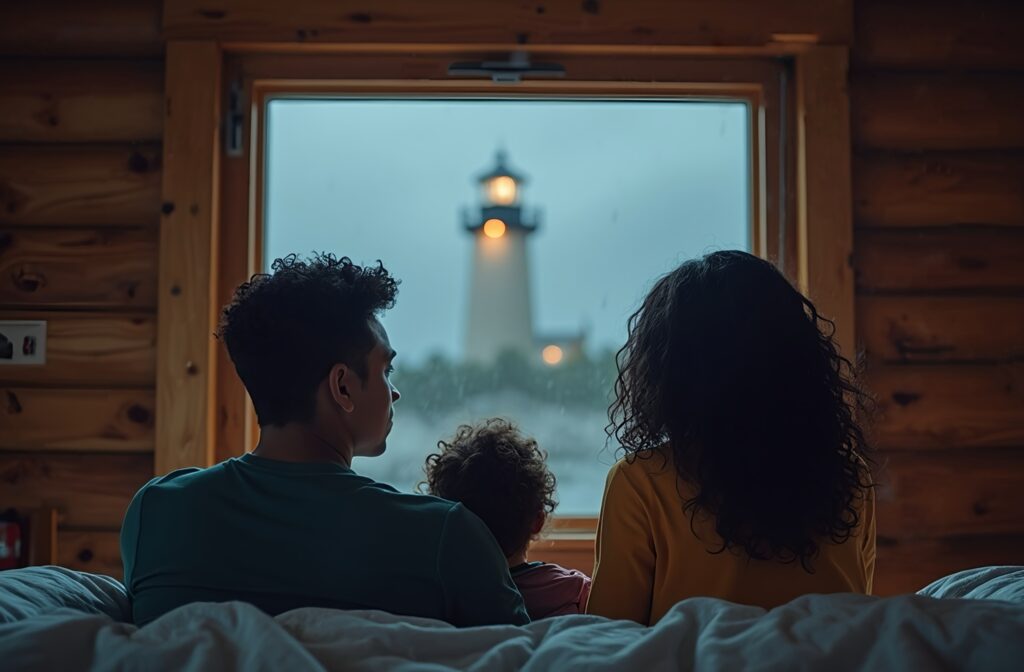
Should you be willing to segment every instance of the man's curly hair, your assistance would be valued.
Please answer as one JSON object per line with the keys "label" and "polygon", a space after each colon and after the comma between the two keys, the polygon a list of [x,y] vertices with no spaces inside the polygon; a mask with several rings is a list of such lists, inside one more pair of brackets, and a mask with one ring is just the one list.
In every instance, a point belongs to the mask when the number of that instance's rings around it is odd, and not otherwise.
{"label": "man's curly hair", "polygon": [[870,489],[869,447],[859,422],[870,408],[870,399],[857,384],[851,363],[839,353],[833,338],[835,327],[771,263],[741,251],[722,251],[686,263],[659,279],[628,323],[628,339],[616,358],[619,372],[607,431],[627,453],[627,460],[670,455],[681,480],[691,488],[681,503],[692,515],[711,514],[719,540],[715,552],[736,548],[753,558],[801,563],[809,572],[823,542],[844,543],[861,524],[860,506]]}
{"label": "man's curly hair", "polygon": [[546,466],[546,453],[541,450],[535,440],[524,436],[512,423],[500,418],[492,418],[476,426],[460,425],[452,439],[438,442],[439,453],[428,455],[425,467],[427,488],[430,494],[461,503],[483,520],[498,542],[507,558],[525,549],[530,540],[537,515],[552,513],[557,505],[555,498],[556,479]]}
{"label": "man's curly hair", "polygon": [[273,261],[270,274],[257,274],[237,288],[231,301],[223,308],[217,337],[225,343],[233,363],[252,400],[261,426],[280,426],[290,422],[308,422],[313,419],[315,390],[336,363],[345,363],[366,379],[366,357],[377,341],[370,321],[395,304],[398,283],[379,262],[374,266],[358,266],[348,258],[322,253],[303,260],[293,254]]}

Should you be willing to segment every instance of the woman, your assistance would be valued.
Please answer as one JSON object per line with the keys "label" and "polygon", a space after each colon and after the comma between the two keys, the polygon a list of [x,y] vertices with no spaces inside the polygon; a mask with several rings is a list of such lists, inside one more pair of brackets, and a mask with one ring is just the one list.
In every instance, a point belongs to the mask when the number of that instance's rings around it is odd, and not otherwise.
{"label": "woman", "polygon": [[832,338],[835,327],[768,262],[740,251],[724,251],[686,262],[659,280],[629,321],[628,339],[617,358],[619,371],[608,430],[627,454],[608,475],[597,537],[597,561],[587,613],[654,624],[680,599],[705,595],[769,609],[806,593],[851,592],[870,593],[875,563],[875,510],[866,457],[868,449],[857,417],[867,401]]}

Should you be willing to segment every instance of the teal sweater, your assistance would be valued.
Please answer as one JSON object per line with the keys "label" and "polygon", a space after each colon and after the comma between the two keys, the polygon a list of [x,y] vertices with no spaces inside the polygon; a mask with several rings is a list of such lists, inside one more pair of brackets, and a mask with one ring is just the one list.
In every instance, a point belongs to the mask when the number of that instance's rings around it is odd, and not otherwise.
{"label": "teal sweater", "polygon": [[442,619],[458,626],[529,622],[523,601],[512,580],[500,547],[484,524],[460,504],[424,495],[404,494],[334,463],[284,463],[248,454],[205,469],[183,469],[151,481],[136,494],[127,511],[121,534],[125,584],[133,601],[134,622],[142,625],[181,605],[193,602],[246,601],[273,615],[305,605],[349,609],[378,609],[398,614]]}

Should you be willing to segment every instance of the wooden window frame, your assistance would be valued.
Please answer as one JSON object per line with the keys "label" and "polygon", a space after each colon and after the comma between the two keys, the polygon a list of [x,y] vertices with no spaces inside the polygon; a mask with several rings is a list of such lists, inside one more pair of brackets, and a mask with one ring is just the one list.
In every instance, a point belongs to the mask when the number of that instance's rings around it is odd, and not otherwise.
{"label": "wooden window frame", "polygon": [[[854,285],[852,271],[852,217],[846,47],[802,44],[741,51],[707,49],[580,46],[332,45],[294,50],[275,45],[246,44],[227,49],[215,41],[170,41],[167,50],[167,114],[164,143],[164,219],[161,231],[159,286],[156,469],[159,474],[181,466],[210,465],[255,443],[255,423],[246,395],[223,348],[211,338],[220,309],[236,285],[262,267],[263,109],[268,97],[290,93],[321,95],[362,93],[432,95],[544,95],[719,98],[747,100],[751,106],[752,180],[750,194],[756,232],[752,239],[754,253],[782,262],[783,271],[837,324],[837,340],[847,357],[853,352]],[[553,60],[567,65],[569,80],[526,81],[512,87],[448,78],[442,68],[450,61],[499,56],[526,49],[537,62]],[[594,529],[594,518],[559,518],[547,541],[562,539],[573,549],[586,547]],[[242,154],[226,153],[222,136],[224,111],[242,115]]]}

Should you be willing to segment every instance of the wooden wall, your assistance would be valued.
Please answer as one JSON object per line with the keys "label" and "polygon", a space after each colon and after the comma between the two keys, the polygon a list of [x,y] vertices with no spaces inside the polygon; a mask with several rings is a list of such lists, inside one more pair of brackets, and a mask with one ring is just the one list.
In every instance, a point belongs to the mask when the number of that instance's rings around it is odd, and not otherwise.
{"label": "wooden wall", "polygon": [[163,101],[163,52],[159,0],[105,0],[86,3],[66,0],[42,3],[5,3],[0,21],[0,318],[46,319],[48,323],[48,360],[45,366],[0,368],[0,508],[54,506],[59,509],[58,560],[69,567],[121,576],[118,536],[121,518],[133,492],[153,475],[157,250],[160,202]]}
{"label": "wooden wall", "polygon": [[[875,439],[881,450],[879,592],[910,591],[945,573],[973,565],[1024,562],[1024,121],[1024,51],[1019,45],[1024,6],[1013,0],[855,0],[851,86],[858,340],[867,352],[869,383],[879,400]],[[287,22],[267,18],[244,2],[221,0],[224,11],[203,11],[200,0],[180,0],[162,8],[159,0],[60,0],[43,3],[8,3],[0,24],[0,317],[40,317],[49,321],[50,359],[45,368],[0,369],[0,507],[55,505],[60,509],[59,561],[74,567],[120,575],[116,530],[132,492],[153,473],[156,312],[164,74],[161,10],[170,37],[213,37],[235,23],[245,29],[238,40],[411,39],[403,22],[338,12],[333,3],[307,1],[286,8]],[[575,4],[554,3],[543,21],[517,4],[503,24],[481,14],[457,38],[500,42],[528,32],[532,40],[715,44],[717,31],[731,39],[815,30],[838,44],[849,40],[842,18],[850,3],[799,1],[786,13],[731,23],[743,10],[721,11],[711,23],[658,21],[655,1],[627,13],[622,2],[580,24]],[[824,21],[810,10],[818,6],[830,8]],[[671,23],[662,33],[648,26]],[[586,547],[571,550],[585,560]]]}
{"label": "wooden wall", "polygon": [[957,569],[984,564],[1024,564],[1024,112],[1024,49],[1020,44],[1024,5],[1010,0],[857,0],[855,4],[855,46],[852,53],[851,98],[858,342],[866,350],[870,385],[879,402],[876,437],[885,484],[880,491],[878,590],[884,593],[910,589]]}

